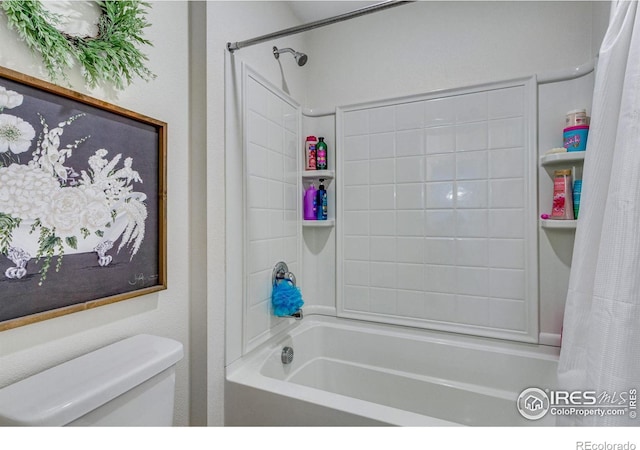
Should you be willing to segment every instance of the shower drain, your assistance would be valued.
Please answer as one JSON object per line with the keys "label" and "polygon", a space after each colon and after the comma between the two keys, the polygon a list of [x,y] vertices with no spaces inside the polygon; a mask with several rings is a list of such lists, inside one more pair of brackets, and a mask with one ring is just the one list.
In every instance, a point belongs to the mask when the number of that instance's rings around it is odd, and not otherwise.
{"label": "shower drain", "polygon": [[283,364],[290,364],[293,360],[294,355],[294,351],[292,347],[286,346],[282,349],[281,358],[281,360]]}

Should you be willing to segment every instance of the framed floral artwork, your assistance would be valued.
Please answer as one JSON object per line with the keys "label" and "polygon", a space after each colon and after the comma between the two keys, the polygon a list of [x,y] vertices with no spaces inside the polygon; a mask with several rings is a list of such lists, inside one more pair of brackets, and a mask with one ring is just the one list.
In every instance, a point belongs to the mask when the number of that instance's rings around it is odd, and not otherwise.
{"label": "framed floral artwork", "polygon": [[166,289],[166,123],[5,68],[0,68],[0,331],[38,321]]}

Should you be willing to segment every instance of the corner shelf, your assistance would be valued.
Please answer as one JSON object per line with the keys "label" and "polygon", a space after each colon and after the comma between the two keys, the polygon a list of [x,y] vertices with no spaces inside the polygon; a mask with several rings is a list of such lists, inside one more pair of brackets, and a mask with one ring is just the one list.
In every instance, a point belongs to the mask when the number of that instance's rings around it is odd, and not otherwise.
{"label": "corner shelf", "polygon": [[[576,173],[576,168],[581,168],[585,157],[585,151],[579,151],[575,152],[568,152],[554,153],[541,156],[539,160],[540,166],[545,167],[550,176],[553,174],[553,169],[558,168],[558,166],[573,166],[572,170],[572,174]],[[541,228],[552,230],[575,230],[577,226],[577,220],[544,219],[540,219]]]}
{"label": "corner shelf", "polygon": [[335,226],[335,220],[333,219],[328,219],[326,220],[303,220],[302,223],[303,227],[318,228],[327,228]]}
{"label": "corner shelf", "polygon": [[548,219],[540,219],[542,228],[552,229],[556,229],[575,230],[577,226],[577,220],[570,220]]}
{"label": "corner shelf", "polygon": [[333,180],[335,176],[335,171],[331,170],[310,170],[302,172],[302,180],[318,180],[320,179]]}
{"label": "corner shelf", "polygon": [[540,165],[545,166],[559,165],[573,162],[578,162],[580,163],[584,161],[585,151],[580,151],[576,152],[570,152],[556,153],[540,156]]}

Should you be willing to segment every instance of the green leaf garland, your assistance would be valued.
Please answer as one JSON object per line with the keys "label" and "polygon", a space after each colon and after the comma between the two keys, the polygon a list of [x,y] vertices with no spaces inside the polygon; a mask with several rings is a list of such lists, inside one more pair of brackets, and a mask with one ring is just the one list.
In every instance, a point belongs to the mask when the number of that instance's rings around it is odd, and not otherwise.
{"label": "green leaf garland", "polygon": [[32,51],[40,53],[47,71],[52,81],[56,82],[61,79],[68,82],[66,70],[72,68],[76,61],[80,64],[86,84],[93,88],[104,82],[113,84],[117,89],[124,89],[137,76],[147,81],[156,77],[145,65],[148,59],[137,47],[141,45],[153,45],[141,35],[144,29],[149,26],[145,16],[148,3],[136,0],[95,1],[102,11],[98,24],[98,35],[94,37],[81,37],[71,36],[56,29],[54,25],[59,23],[60,17],[44,8],[40,0],[2,0],[0,6],[6,15],[10,27],[16,30]]}
{"label": "green leaf garland", "polygon": [[0,254],[5,255],[7,254],[12,240],[12,232],[19,227],[21,220],[18,218],[14,218],[9,215],[0,212]]}

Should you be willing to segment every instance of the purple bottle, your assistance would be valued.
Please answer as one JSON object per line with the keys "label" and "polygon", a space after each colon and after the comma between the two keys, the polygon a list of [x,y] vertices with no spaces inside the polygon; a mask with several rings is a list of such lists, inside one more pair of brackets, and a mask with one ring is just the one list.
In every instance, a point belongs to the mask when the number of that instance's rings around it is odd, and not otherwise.
{"label": "purple bottle", "polygon": [[312,183],[306,191],[305,190],[303,205],[303,214],[304,220],[316,220],[316,194],[317,190]]}

